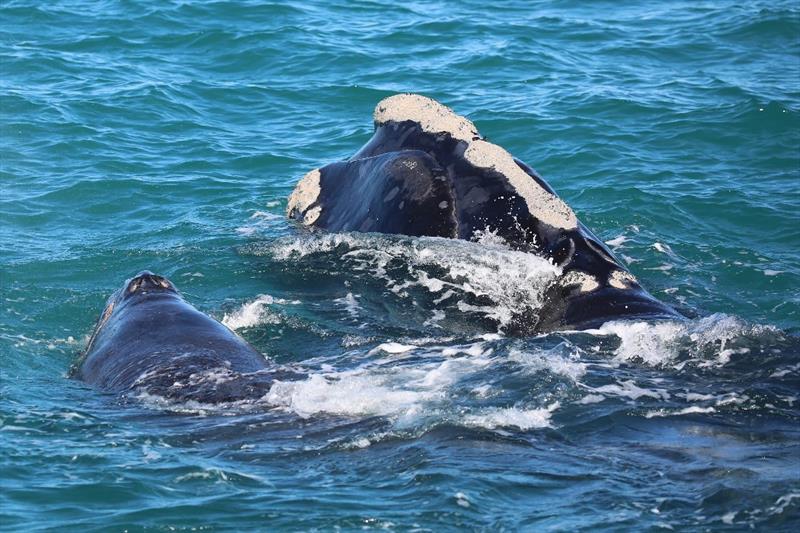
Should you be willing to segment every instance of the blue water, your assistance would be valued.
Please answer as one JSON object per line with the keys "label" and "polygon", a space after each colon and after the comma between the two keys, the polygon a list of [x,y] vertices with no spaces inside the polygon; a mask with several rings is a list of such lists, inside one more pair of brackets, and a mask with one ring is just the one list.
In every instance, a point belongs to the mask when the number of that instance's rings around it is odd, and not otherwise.
{"label": "blue water", "polygon": [[[505,2],[493,7],[474,0],[436,3],[181,1],[9,2],[0,4],[0,263],[0,417],[0,527],[4,530],[419,530],[798,530],[800,515],[800,10],[795,2]],[[596,331],[522,338],[503,334],[507,315],[537,296],[548,265],[494,244],[366,235],[312,236],[283,217],[287,196],[305,171],[352,155],[372,134],[371,111],[379,99],[404,90],[432,96],[473,120],[482,133],[537,169],[652,293],[693,318],[685,324],[608,324]],[[310,375],[305,381],[276,384],[265,398],[236,405],[179,404],[155,397],[106,395],[67,377],[110,293],[145,267],[170,277],[196,307],[223,321],[270,358]]]}

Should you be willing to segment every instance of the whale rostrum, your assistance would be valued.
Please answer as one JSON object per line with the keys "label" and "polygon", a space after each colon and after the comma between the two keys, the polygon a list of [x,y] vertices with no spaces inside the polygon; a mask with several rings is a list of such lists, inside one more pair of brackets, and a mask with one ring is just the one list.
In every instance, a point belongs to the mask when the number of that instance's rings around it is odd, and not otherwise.
{"label": "whale rostrum", "polygon": [[628,269],[619,262],[605,244],[580,222],[573,211],[533,169],[520,161],[503,148],[484,139],[471,121],[429,97],[412,94],[397,94],[378,102],[374,113],[375,135],[351,158],[310,171],[299,181],[288,201],[287,216],[309,226],[335,232],[352,231],[471,239],[488,231],[504,239],[511,248],[544,256],[561,268],[561,274],[547,291],[545,306],[534,313],[521,313],[520,328],[526,332],[591,328],[613,319],[682,318],[677,312],[645,291]]}

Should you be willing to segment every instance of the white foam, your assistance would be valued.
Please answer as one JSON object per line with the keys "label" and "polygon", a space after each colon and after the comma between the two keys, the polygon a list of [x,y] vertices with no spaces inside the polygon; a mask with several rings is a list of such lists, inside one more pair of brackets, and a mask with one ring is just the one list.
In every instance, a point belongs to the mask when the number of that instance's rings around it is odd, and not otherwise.
{"label": "white foam", "polygon": [[653,390],[640,387],[632,380],[619,381],[615,384],[611,384],[589,389],[595,392],[609,394],[614,396],[625,397],[634,400],[644,397],[667,400],[670,396],[666,390],[660,389]]}
{"label": "white foam", "polygon": [[470,374],[488,365],[490,360],[482,358],[457,358],[447,360],[427,372],[423,379],[419,380],[419,384],[426,388],[442,390],[450,386],[463,376]]}
{"label": "white foam", "polygon": [[493,395],[492,387],[488,384],[484,384],[476,387],[472,389],[472,393],[475,397],[480,398],[487,398]]}
{"label": "white foam", "polygon": [[[427,354],[432,360],[426,360],[426,353],[420,354],[421,360],[413,365],[397,365],[395,358],[373,360],[358,368],[344,371],[330,371],[314,374],[303,380],[287,382],[277,381],[260,401],[264,404],[284,409],[305,418],[324,413],[348,416],[386,416],[401,426],[414,425],[438,412],[442,402],[448,399],[450,388],[464,378],[481,371],[492,361],[484,355],[471,355],[441,360],[441,350],[432,346]],[[378,347],[388,353],[402,354],[418,347],[396,343],[384,343]]]}
{"label": "white foam", "polygon": [[460,507],[468,508],[470,507],[470,503],[469,499],[466,494],[462,492],[458,492],[453,496],[455,496],[457,505],[462,506]]}
{"label": "white foam", "polygon": [[677,257],[669,245],[658,242],[655,242],[651,247],[659,252],[672,257]]}
{"label": "white foam", "polygon": [[84,335],[82,339],[76,340],[72,335],[65,338],[41,339],[34,339],[21,334],[8,336],[11,338],[17,340],[14,343],[14,347],[21,347],[27,344],[41,345],[44,344],[49,349],[54,349],[61,345],[84,346],[89,343],[90,335]]}
{"label": "white foam", "polygon": [[657,271],[668,272],[674,268],[674,265],[669,263],[664,263],[656,267],[647,268],[647,270],[653,270]]}
{"label": "white foam", "polygon": [[703,357],[708,357],[703,352],[713,352],[714,358],[701,361],[704,366],[722,366],[728,363],[732,355],[748,353],[746,348],[730,348],[730,342],[741,336],[761,334],[768,331],[775,332],[775,328],[770,326],[750,325],[735,317],[721,314],[716,314],[694,321],[679,322],[675,321],[646,322],[624,321],[614,321],[603,324],[600,328],[585,332],[600,335],[613,335],[619,338],[620,344],[615,351],[615,359],[621,362],[638,361],[655,366],[662,366],[673,362],[680,354],[681,349],[689,347],[691,351]]}
{"label": "white foam", "polygon": [[678,416],[690,414],[698,414],[713,413],[717,410],[713,407],[709,407],[692,406],[682,409],[673,411],[662,409],[647,412],[644,417],[648,418],[661,417]]}
{"label": "white foam", "polygon": [[381,351],[385,352],[389,354],[398,354],[408,352],[419,347],[415,345],[407,345],[399,343],[393,342],[380,344],[369,352],[370,355],[377,353]]}
{"label": "white foam", "polygon": [[199,472],[191,472],[187,474],[176,477],[174,481],[178,483],[194,479],[209,479],[212,477],[212,473],[209,471],[201,471]]}
{"label": "white foam", "polygon": [[139,388],[132,397],[145,406],[156,410],[182,414],[189,414],[197,416],[208,416],[212,414],[226,416],[235,416],[240,413],[263,409],[257,400],[250,399],[219,403],[200,402],[195,400],[173,399],[150,393]]}
{"label": "white foam", "polygon": [[516,427],[523,430],[551,427],[551,417],[553,412],[559,407],[559,403],[556,402],[544,408],[524,409],[515,407],[490,409],[478,414],[467,415],[464,419],[464,423],[469,426],[481,427],[488,429],[495,429],[501,427]]}
{"label": "white foam", "polygon": [[596,394],[588,394],[580,399],[575,403],[582,404],[590,404],[599,403],[605,400],[605,396]]}
{"label": "white foam", "polygon": [[502,236],[498,235],[498,230],[493,230],[487,227],[486,229],[474,230],[472,240],[480,244],[498,246],[507,246],[507,241]]}
{"label": "white foam", "polygon": [[235,231],[239,234],[243,236],[249,236],[255,233],[256,232],[256,228],[252,226],[245,226],[241,227],[237,227]]}
{"label": "white foam", "polygon": [[241,226],[235,229],[237,233],[243,236],[251,236],[270,223],[279,220],[283,220],[282,216],[273,213],[262,211],[255,211],[249,218],[255,222],[253,224]]}
{"label": "white foam", "polygon": [[769,509],[770,514],[782,514],[786,508],[792,501],[796,499],[800,499],[800,492],[792,492],[781,496],[777,499],[774,506]]}
{"label": "white foam", "polygon": [[318,413],[324,413],[363,416],[394,416],[413,413],[420,409],[420,403],[436,398],[436,392],[396,389],[387,385],[385,379],[380,376],[365,374],[343,373],[334,379],[321,375],[313,375],[304,381],[284,382],[276,382],[264,399],[271,404],[289,409],[302,417],[306,418]]}
{"label": "white foam", "polygon": [[509,352],[508,360],[518,362],[529,371],[537,372],[543,370],[564,376],[575,382],[576,382],[586,374],[586,365],[577,361],[577,354],[574,359],[569,359],[551,351],[539,352],[523,352],[513,347]]}
{"label": "white foam", "polygon": [[423,326],[434,327],[441,328],[438,323],[446,318],[446,313],[442,310],[438,310],[434,309],[432,312],[432,316],[423,323]]}
{"label": "white foam", "polygon": [[356,296],[349,292],[348,292],[346,296],[334,300],[334,302],[343,305],[348,314],[353,318],[357,318],[361,309]]}
{"label": "white foam", "polygon": [[[280,215],[264,211],[257,210],[249,217],[252,219],[283,220],[283,217]],[[271,202],[266,205],[274,204],[277,205],[279,202]]]}
{"label": "white foam", "polygon": [[485,349],[485,344],[482,342],[471,343],[471,344],[446,347],[442,351],[442,355],[450,357],[460,354],[466,354],[472,356],[480,356],[491,353],[491,349]]}
{"label": "white foam", "polygon": [[368,439],[364,437],[353,440],[350,447],[355,448],[365,448],[371,445],[371,441]]}
{"label": "white foam", "polygon": [[143,458],[144,462],[147,463],[160,460],[162,458],[162,454],[152,448],[151,441],[147,440],[142,446],[142,450]]}
{"label": "white foam", "polygon": [[790,374],[795,375],[800,371],[800,363],[796,363],[798,364],[791,365],[780,370],[777,370],[770,375],[770,377],[775,378],[780,378]]}
{"label": "white foam", "polygon": [[[500,244],[483,244],[460,240],[429,237],[413,238],[367,234],[321,234],[279,240],[268,245],[265,251],[278,260],[296,261],[307,256],[337,250],[351,270],[365,272],[384,280],[388,289],[402,298],[409,298],[409,288],[418,287],[438,296],[434,303],[455,303],[462,312],[479,314],[497,321],[501,327],[509,323],[520,309],[541,307],[545,290],[561,273],[561,269],[537,255],[512,250]],[[480,297],[492,303],[477,306],[463,300],[467,297]],[[389,265],[397,267],[407,276],[398,280],[398,269],[388,274]],[[431,268],[443,273],[435,276],[429,272]]]}
{"label": "white foam", "polygon": [[688,402],[706,401],[714,399],[714,395],[709,394],[691,393],[687,393],[683,394],[677,394],[677,396],[683,396]]}
{"label": "white foam", "polygon": [[623,245],[628,239],[626,236],[622,234],[605,242],[615,250]]}
{"label": "white foam", "polygon": [[661,322],[657,323],[622,321],[613,321],[602,325],[596,332],[605,335],[614,335],[620,338],[620,344],[615,353],[615,358],[620,361],[626,361],[639,360],[652,365],[659,365],[673,359],[675,355],[675,344],[679,337],[685,334],[685,328],[683,324],[676,322]]}
{"label": "white foam", "polygon": [[732,392],[718,396],[715,403],[717,406],[734,405],[739,405],[743,404],[751,398],[747,395],[740,395],[736,393]]}
{"label": "white foam", "polygon": [[299,304],[299,301],[291,301],[274,297],[264,294],[259,296],[253,301],[245,303],[237,310],[230,314],[225,314],[221,322],[231,330],[235,330],[263,324],[276,324],[281,323],[282,319],[279,315],[269,310],[267,306],[275,304]]}

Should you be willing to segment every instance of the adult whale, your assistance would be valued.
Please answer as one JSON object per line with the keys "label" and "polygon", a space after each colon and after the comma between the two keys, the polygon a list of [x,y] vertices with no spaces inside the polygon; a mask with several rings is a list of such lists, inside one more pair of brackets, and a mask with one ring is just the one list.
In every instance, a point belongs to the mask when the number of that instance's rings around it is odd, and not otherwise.
{"label": "adult whale", "polygon": [[83,356],[74,367],[73,376],[105,391],[121,393],[135,391],[172,399],[191,400],[213,403],[259,398],[265,394],[275,379],[291,374],[279,370],[245,341],[222,324],[202,313],[185,301],[171,281],[145,270],[133,278],[111,296],[94,330]]}
{"label": "adult whale", "polygon": [[398,94],[380,101],[374,111],[375,135],[350,159],[313,170],[301,179],[288,200],[287,215],[307,225],[333,231],[356,231],[471,239],[487,230],[503,238],[511,247],[545,256],[561,268],[562,273],[546,292],[544,308],[522,314],[522,330],[590,329],[610,320],[624,318],[636,319],[681,318],[673,309],[652,297],[589,229],[579,221],[573,211],[534,170],[480,135],[473,123],[432,99],[415,94]]}

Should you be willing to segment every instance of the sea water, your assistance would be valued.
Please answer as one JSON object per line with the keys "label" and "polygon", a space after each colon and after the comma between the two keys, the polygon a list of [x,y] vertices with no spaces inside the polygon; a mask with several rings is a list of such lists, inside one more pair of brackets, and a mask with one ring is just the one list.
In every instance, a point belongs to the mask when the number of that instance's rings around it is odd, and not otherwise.
{"label": "sea water", "polygon": [[[34,2],[7,0],[0,5],[0,395],[0,528],[9,531],[361,530],[742,530],[796,531],[800,523],[800,15],[796,1],[712,2],[432,2],[68,1]],[[473,242],[377,235],[311,233],[284,218],[287,195],[307,170],[351,156],[371,135],[374,104],[404,90],[432,96],[471,119],[485,136],[536,168],[654,295],[690,317],[686,322],[612,322],[592,331],[519,336],[508,325],[519,309],[535,308],[558,269],[543,259],[513,251],[489,234]],[[143,268],[168,276],[191,303],[233,329],[271,359],[308,377],[276,383],[264,397],[234,404],[179,403],[144,394],[106,395],[67,377],[110,293]],[[197,379],[225,380],[213,371]]]}

